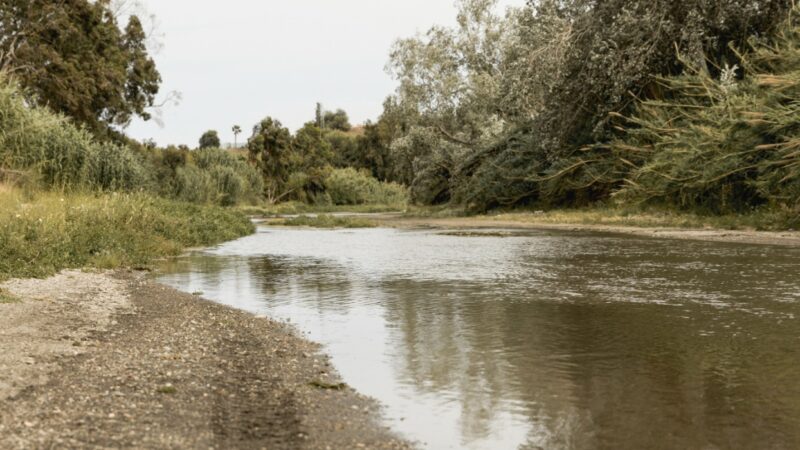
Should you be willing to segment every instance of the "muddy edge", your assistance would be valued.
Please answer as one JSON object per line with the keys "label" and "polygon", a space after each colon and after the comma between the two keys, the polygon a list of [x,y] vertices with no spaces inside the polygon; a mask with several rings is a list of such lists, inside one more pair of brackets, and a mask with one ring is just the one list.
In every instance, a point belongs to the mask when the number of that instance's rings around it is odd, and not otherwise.
{"label": "muddy edge", "polygon": [[176,291],[147,279],[142,272],[65,272],[45,280],[13,280],[0,286],[11,298],[0,303],[0,339],[4,344],[0,357],[0,448],[115,448],[292,449],[411,448],[410,444],[400,439],[380,424],[380,405],[343,384],[319,346],[300,337],[292,327]]}

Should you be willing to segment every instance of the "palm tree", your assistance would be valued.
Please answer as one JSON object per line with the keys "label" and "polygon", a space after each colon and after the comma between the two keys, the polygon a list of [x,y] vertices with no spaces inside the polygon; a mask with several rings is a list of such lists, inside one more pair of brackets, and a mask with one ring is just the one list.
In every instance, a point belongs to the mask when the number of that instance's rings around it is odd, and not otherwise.
{"label": "palm tree", "polygon": [[242,128],[238,125],[234,125],[232,129],[234,136],[235,143],[234,144],[234,148],[238,148],[238,135],[242,133]]}

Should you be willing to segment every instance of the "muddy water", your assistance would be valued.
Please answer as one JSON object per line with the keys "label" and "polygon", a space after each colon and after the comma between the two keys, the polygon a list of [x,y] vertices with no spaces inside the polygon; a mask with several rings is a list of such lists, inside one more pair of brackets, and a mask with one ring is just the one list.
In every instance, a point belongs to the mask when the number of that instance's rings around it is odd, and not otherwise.
{"label": "muddy water", "polygon": [[800,448],[800,249],[650,239],[611,235],[544,232],[455,235],[439,231],[365,230],[302,230],[263,228],[255,235],[179,260],[165,269],[159,280],[188,292],[202,291],[207,298],[254,312],[292,321],[312,339],[323,343],[347,383],[384,403],[391,427],[427,448],[513,449],[518,448]]}

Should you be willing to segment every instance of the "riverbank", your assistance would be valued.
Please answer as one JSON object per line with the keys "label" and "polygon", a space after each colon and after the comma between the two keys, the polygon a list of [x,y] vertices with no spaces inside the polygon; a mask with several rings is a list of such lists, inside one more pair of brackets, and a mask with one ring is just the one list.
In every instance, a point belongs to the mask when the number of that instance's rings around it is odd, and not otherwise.
{"label": "riverbank", "polygon": [[560,222],[550,221],[532,214],[517,214],[511,215],[460,217],[419,217],[396,215],[374,215],[369,218],[378,225],[396,228],[430,228],[455,230],[462,229],[498,229],[574,231],[586,231],[602,233],[612,233],[657,238],[768,245],[800,247],[800,232],[794,231],[733,230],[714,228],[685,228],[638,225],[634,226],[598,223]]}
{"label": "riverbank", "polygon": [[384,227],[403,229],[428,228],[448,230],[485,229],[580,231],[621,234],[657,238],[800,247],[800,232],[792,230],[784,231],[766,231],[749,227],[746,220],[732,226],[722,226],[732,220],[724,218],[710,219],[687,215],[658,215],[652,214],[620,215],[605,211],[558,211],[546,213],[517,212],[492,215],[467,216],[443,213],[426,215],[418,212],[407,212],[381,213],[341,212],[326,214],[289,215],[259,219],[272,226],[294,226],[318,228],[351,228]]}
{"label": "riverbank", "polygon": [[89,267],[108,269],[124,267],[146,267],[155,260],[179,255],[186,248],[214,245],[250,234],[254,231],[253,225],[245,215],[227,208],[176,201],[142,193],[124,194],[108,193],[29,191],[0,184],[0,279],[50,276],[63,269]]}
{"label": "riverbank", "polygon": [[272,449],[409,448],[407,444],[376,423],[380,413],[378,405],[343,384],[318,346],[298,336],[291,327],[175,291],[147,279],[142,272],[92,272],[68,271],[44,280],[13,280],[2,285],[4,300],[0,302],[0,317],[4,350],[0,356],[0,448],[268,448]]}

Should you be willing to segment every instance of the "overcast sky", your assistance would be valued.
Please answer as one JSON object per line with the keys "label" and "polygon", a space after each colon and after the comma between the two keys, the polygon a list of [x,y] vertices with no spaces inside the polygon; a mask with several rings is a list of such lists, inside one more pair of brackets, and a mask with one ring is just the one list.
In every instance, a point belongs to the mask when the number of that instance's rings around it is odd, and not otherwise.
{"label": "overcast sky", "polygon": [[[293,130],[313,119],[316,101],[322,102],[326,109],[345,108],[355,125],[379,117],[385,97],[394,90],[394,81],[384,71],[391,45],[398,38],[425,31],[434,24],[454,25],[456,11],[454,0],[230,0],[223,1],[172,0],[143,0],[144,5],[158,18],[163,47],[155,58],[163,79],[161,92],[178,91],[184,96],[179,105],[164,108],[162,128],[154,122],[135,122],[125,131],[136,139],[155,139],[160,145],[181,144],[195,146],[202,132],[208,129],[217,129],[224,143],[233,141],[231,127],[238,123],[248,135],[254,124],[267,115],[273,116]],[[500,0],[501,7],[524,4],[524,0]]]}

